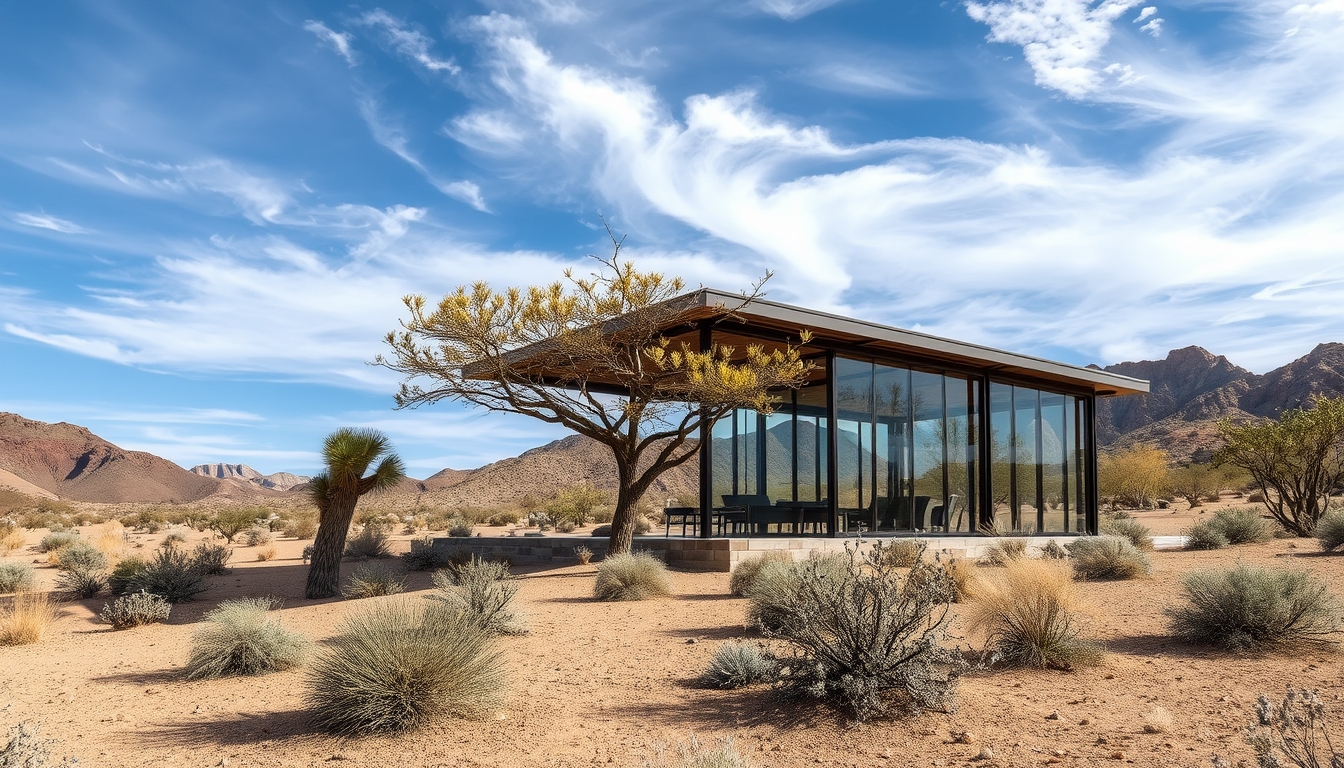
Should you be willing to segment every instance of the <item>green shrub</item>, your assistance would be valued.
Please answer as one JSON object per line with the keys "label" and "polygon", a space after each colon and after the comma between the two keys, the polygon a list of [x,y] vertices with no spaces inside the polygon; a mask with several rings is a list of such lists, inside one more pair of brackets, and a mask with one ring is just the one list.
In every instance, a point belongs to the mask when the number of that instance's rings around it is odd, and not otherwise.
{"label": "green shrub", "polygon": [[318,517],[316,511],[306,510],[295,514],[285,521],[283,529],[284,535],[298,539],[310,539],[314,537],[318,528]]}
{"label": "green shrub", "polygon": [[487,523],[492,526],[501,526],[519,523],[521,516],[517,510],[503,510],[492,515],[487,519]]}
{"label": "green shrub", "polygon": [[77,600],[95,597],[107,587],[107,574],[102,568],[92,568],[81,566],[76,566],[62,571],[56,582],[57,589],[66,599]]}
{"label": "green shrub", "polygon": [[988,638],[987,646],[994,658],[1008,665],[1068,670],[1077,665],[1096,664],[1103,654],[1098,644],[1084,638],[1081,605],[1075,592],[1068,565],[1057,561],[1024,559],[1008,563],[998,577],[981,580],[972,590],[969,623],[974,629],[984,632]]}
{"label": "green shrub", "polygon": [[727,642],[717,648],[708,668],[702,675],[702,681],[709,686],[724,689],[732,689],[772,680],[777,672],[777,662],[755,645],[736,642]]}
{"label": "green shrub", "polygon": [[141,591],[120,596],[114,601],[105,605],[100,615],[101,619],[117,630],[127,629],[148,624],[166,621],[171,613],[171,605],[165,597]]}
{"label": "green shrub", "polygon": [[406,585],[401,577],[383,564],[374,563],[354,568],[349,578],[344,596],[351,599],[360,599],[398,594],[405,591]]}
{"label": "green shrub", "polygon": [[1186,538],[1184,548],[1188,550],[1215,550],[1225,548],[1229,543],[1221,528],[1211,520],[1204,520],[1182,531]]}
{"label": "green shrub", "polygon": [[749,600],[747,624],[768,633],[779,631],[785,618],[791,613],[795,596],[801,588],[801,580],[805,572],[818,571],[835,580],[841,579],[849,564],[848,556],[837,553],[822,555],[812,554],[806,561],[778,560],[767,561],[744,588],[744,594]]}
{"label": "green shrub", "polygon": [[450,571],[437,571],[432,578],[438,593],[427,596],[449,609],[462,613],[487,632],[497,635],[522,635],[528,632],[526,621],[510,606],[518,588],[513,581],[506,564],[488,561],[473,556],[469,561]]}
{"label": "green shrub", "polygon": [[38,545],[38,551],[42,553],[47,553],[62,549],[75,543],[81,541],[77,532],[69,531],[53,531],[42,538]]}
{"label": "green shrub", "polygon": [[1314,534],[1317,539],[1322,550],[1326,552],[1333,552],[1344,544],[1344,511],[1335,509],[1329,512],[1318,521]]}
{"label": "green shrub", "polygon": [[645,551],[631,554],[620,554],[607,557],[598,564],[593,594],[598,600],[609,601],[642,600],[671,594],[672,586],[666,566],[661,560]]}
{"label": "green shrub", "polygon": [[0,563],[0,593],[12,593],[34,589],[36,583],[32,566],[26,563]]}
{"label": "green shrub", "polygon": [[1099,531],[1104,535],[1116,536],[1128,539],[1135,548],[1142,551],[1151,551],[1154,545],[1150,529],[1133,519],[1102,521]]}
{"label": "green shrub", "polygon": [[308,697],[314,723],[325,730],[351,736],[370,733],[404,731],[446,715],[475,715],[499,703],[504,681],[501,661],[491,636],[464,615],[431,602],[416,605],[400,600],[379,603],[346,619],[328,648],[319,653],[307,671]]}
{"label": "green shrub", "polygon": [[185,532],[178,530],[173,530],[168,533],[160,543],[161,548],[186,543],[187,539]]}
{"label": "green shrub", "polygon": [[123,517],[119,520],[126,528],[149,533],[156,533],[168,524],[167,518],[163,511],[156,508],[152,508],[138,511]]}
{"label": "green shrub", "polygon": [[107,556],[89,541],[78,540],[56,551],[56,567],[62,571],[77,570],[92,571],[105,569],[108,564]]}
{"label": "green shrub", "polygon": [[253,527],[244,532],[241,539],[244,546],[255,547],[271,543],[273,536],[269,528],[257,527]]}
{"label": "green shrub", "polygon": [[586,525],[591,519],[598,508],[608,503],[608,494],[586,482],[559,491],[554,499],[546,505],[545,511],[556,523],[569,522],[575,527]]}
{"label": "green shrub", "polygon": [[453,537],[472,537],[474,532],[472,524],[464,518],[453,518],[448,521],[446,529],[448,536]]}
{"label": "green shrub", "polygon": [[1009,562],[1028,557],[1026,538],[1008,537],[1001,537],[987,547],[984,557],[984,562],[989,565],[1002,566]]}
{"label": "green shrub", "polygon": [[1266,542],[1273,538],[1273,526],[1258,514],[1254,507],[1237,507],[1217,511],[1209,522],[1219,529],[1231,545]]}
{"label": "green shrub", "polygon": [[205,590],[204,575],[195,559],[181,548],[175,546],[157,550],[141,570],[131,578],[127,586],[127,592],[144,592],[162,597],[171,603],[193,600],[195,595]]}
{"label": "green shrub", "polygon": [[205,622],[193,632],[191,654],[185,669],[187,679],[204,679],[231,676],[261,675],[294,668],[301,664],[309,648],[309,643],[305,637],[284,628],[269,612],[278,604],[270,598],[246,598],[224,602],[204,616]]}
{"label": "green shrub", "polygon": [[355,560],[364,560],[390,557],[391,553],[389,548],[387,535],[381,528],[373,526],[366,526],[358,535],[348,540],[344,551],[344,557]]}
{"label": "green shrub", "polygon": [[[769,633],[787,646],[793,655],[780,660],[779,685],[796,694],[823,699],[859,722],[891,712],[893,708],[917,712],[926,708],[946,710],[953,701],[957,678],[967,665],[959,651],[947,647],[951,614],[950,589],[939,583],[945,573],[938,563],[920,562],[905,575],[873,553],[861,558],[854,548],[848,548],[837,569],[834,558],[816,558],[789,566],[795,590],[774,605],[776,628]],[[752,591],[756,594],[767,579],[759,577]]]}
{"label": "green shrub", "polygon": [[1183,580],[1183,596],[1188,604],[1167,610],[1175,634],[1189,642],[1237,650],[1254,650],[1283,645],[1334,645],[1334,635],[1340,630],[1340,612],[1324,581],[1309,572],[1277,570],[1239,564],[1231,569],[1203,571],[1187,574]]}
{"label": "green shrub", "polygon": [[788,552],[779,550],[769,550],[757,557],[740,561],[734,566],[729,585],[730,594],[738,596],[746,596],[750,591],[751,586],[764,568],[771,563],[787,564],[792,562],[792,557]]}
{"label": "green shrub", "polygon": [[208,528],[223,535],[228,543],[233,543],[235,537],[239,534],[252,528],[259,518],[269,517],[269,513],[261,509],[250,507],[224,508],[207,521]]}
{"label": "green shrub", "polygon": [[405,568],[410,571],[419,571],[432,570],[446,566],[446,559],[433,549],[433,539],[427,536],[411,541],[409,551],[401,555]]}
{"label": "green shrub", "polygon": [[221,544],[213,544],[202,542],[192,552],[192,562],[203,575],[222,575],[228,573],[226,565],[234,551]]}
{"label": "green shrub", "polygon": [[114,566],[108,579],[109,590],[114,595],[121,595],[130,590],[134,578],[147,567],[146,561],[137,554],[123,559]]}
{"label": "green shrub", "polygon": [[1075,575],[1079,578],[1101,580],[1126,580],[1148,575],[1151,571],[1151,566],[1146,555],[1134,546],[1129,539],[1116,536],[1099,536],[1095,537],[1081,537],[1067,546]]}
{"label": "green shrub", "polygon": [[909,568],[920,562],[927,548],[927,543],[917,539],[893,539],[888,541],[875,543],[873,548],[875,555],[892,567],[899,568]]}

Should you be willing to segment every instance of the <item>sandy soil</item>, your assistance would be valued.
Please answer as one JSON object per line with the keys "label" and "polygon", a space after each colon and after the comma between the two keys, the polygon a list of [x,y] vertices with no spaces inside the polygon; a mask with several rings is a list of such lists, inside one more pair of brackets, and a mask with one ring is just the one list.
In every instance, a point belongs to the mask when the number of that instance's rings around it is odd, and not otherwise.
{"label": "sandy soil", "polygon": [[[1115,765],[1208,766],[1211,754],[1249,758],[1241,737],[1258,693],[1278,694],[1286,684],[1319,688],[1329,703],[1344,693],[1340,654],[1324,651],[1241,656],[1188,647],[1168,638],[1163,608],[1176,603],[1179,575],[1194,569],[1245,562],[1310,569],[1327,578],[1337,594],[1344,594],[1344,557],[1319,557],[1309,540],[1286,540],[1213,552],[1157,552],[1153,578],[1132,582],[1083,584],[1080,589],[1097,610],[1093,628],[1110,652],[1102,666],[1069,673],[1024,671],[980,673],[963,680],[955,714],[935,714],[850,727],[826,709],[783,701],[764,688],[725,692],[697,688],[693,681],[721,641],[754,636],[743,627],[745,601],[727,595],[728,574],[674,572],[675,598],[610,605],[590,600],[594,566],[514,569],[521,577],[518,601],[534,629],[529,636],[502,638],[511,677],[505,709],[481,721],[449,721],[400,737],[343,741],[313,732],[305,722],[302,671],[201,683],[180,679],[194,623],[221,599],[269,594],[284,599],[283,622],[319,641],[330,636],[341,617],[364,602],[303,600],[302,541],[280,540],[278,560],[254,563],[256,548],[237,547],[230,575],[213,578],[199,601],[175,606],[170,623],[115,633],[94,619],[106,599],[68,603],[52,634],[38,645],[0,649],[0,726],[38,720],[59,754],[76,755],[84,766],[314,766],[335,763],[363,766],[639,766],[654,742],[674,743],[695,733],[704,742],[731,735],[757,766]],[[1175,722],[1166,733],[1144,734],[1144,718],[1158,706],[1168,711]],[[971,744],[951,743],[950,733],[964,729],[975,734]],[[1184,513],[1162,511],[1160,533],[1178,533],[1165,527]],[[428,574],[409,574],[412,590],[428,589]],[[984,744],[994,750],[994,760],[972,761]],[[162,536],[134,536],[149,551]],[[1160,513],[1143,513],[1140,518],[1158,530]],[[29,550],[5,560],[42,559]],[[50,585],[55,571],[43,567],[43,582]]]}

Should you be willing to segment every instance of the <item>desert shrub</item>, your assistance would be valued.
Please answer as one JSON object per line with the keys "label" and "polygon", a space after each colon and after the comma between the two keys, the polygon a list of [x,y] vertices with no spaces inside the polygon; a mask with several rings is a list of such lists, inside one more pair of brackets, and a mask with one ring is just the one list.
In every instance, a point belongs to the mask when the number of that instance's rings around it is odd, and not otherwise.
{"label": "desert shrub", "polygon": [[55,742],[40,738],[40,724],[21,723],[10,729],[0,741],[0,768],[73,768],[79,763],[76,759],[66,758],[57,763],[53,763],[49,746]]}
{"label": "desert shrub", "polygon": [[588,483],[583,483],[560,490],[546,506],[545,511],[556,524],[567,522],[576,527],[584,526],[591,520],[596,509],[608,503],[608,494]]}
{"label": "desert shrub", "polygon": [[259,518],[269,517],[269,513],[264,510],[251,507],[235,507],[222,509],[207,521],[208,528],[222,534],[228,543],[233,543],[235,537],[253,527]]}
{"label": "desert shrub", "polygon": [[492,515],[487,519],[487,523],[492,526],[501,526],[519,523],[521,516],[517,510],[503,510]]}
{"label": "desert shrub", "polygon": [[0,563],[0,593],[11,593],[31,590],[35,585],[34,571],[31,565],[24,563]]}
{"label": "desert shrub", "polygon": [[1218,528],[1232,545],[1265,542],[1273,538],[1273,527],[1251,507],[1237,507],[1217,511],[1209,522]]}
{"label": "desert shrub", "polygon": [[525,620],[510,606],[517,590],[506,564],[488,561],[473,556],[469,561],[452,570],[436,572],[432,579],[438,593],[427,596],[449,609],[460,612],[489,633],[499,635],[515,635],[526,634],[528,630]]}
{"label": "desert shrub", "polygon": [[310,645],[304,636],[284,628],[270,613],[278,604],[271,598],[246,598],[226,601],[204,615],[205,623],[193,632],[191,654],[185,669],[187,679],[206,679],[233,676],[261,675],[294,668],[300,665]]}
{"label": "desert shrub", "polygon": [[473,534],[473,528],[470,522],[463,518],[454,518],[448,521],[446,529],[447,534],[451,537],[471,537]]}
{"label": "desert shrub", "polygon": [[1169,460],[1166,453],[1150,446],[1137,445],[1104,453],[1098,457],[1098,472],[1097,483],[1100,496],[1111,503],[1139,509],[1150,508],[1168,485],[1169,469]]}
{"label": "desert shrub", "polygon": [[644,535],[650,533],[653,528],[652,522],[646,517],[642,515],[637,515],[634,520],[634,535]]}
{"label": "desert shrub", "polygon": [[[780,683],[787,691],[828,701],[859,721],[889,713],[895,708],[916,712],[925,708],[946,709],[952,704],[957,679],[966,666],[961,652],[946,646],[951,615],[948,588],[938,585],[941,569],[936,563],[920,562],[906,576],[873,553],[861,558],[855,549],[849,548],[836,568],[836,558],[816,558],[789,566],[795,591],[776,605],[777,628],[769,633],[787,645],[793,656],[781,659]],[[928,586],[924,588],[906,588],[908,579]],[[764,579],[758,579],[752,591],[757,593]]]}
{"label": "desert shrub", "polygon": [[79,540],[59,549],[55,553],[56,565],[58,569],[65,571],[76,569],[85,570],[101,570],[106,568],[108,564],[108,557],[90,542]]}
{"label": "desert shrub", "polygon": [[241,540],[244,546],[254,547],[271,543],[273,536],[269,528],[255,527],[249,529],[242,534]]}
{"label": "desert shrub", "polygon": [[590,533],[590,535],[595,538],[609,538],[611,535],[612,527],[609,523],[595,527]]}
{"label": "desert shrub", "polygon": [[433,547],[433,540],[430,536],[410,541],[410,550],[401,556],[405,568],[410,571],[420,571],[431,570],[442,567],[447,564],[445,558],[435,551]]}
{"label": "desert shrub", "polygon": [[702,681],[709,686],[724,689],[738,688],[774,679],[777,668],[776,661],[754,645],[737,642],[727,642],[717,648],[706,671],[701,676]]}
{"label": "desert shrub", "polygon": [[344,596],[351,599],[358,599],[398,594],[405,591],[406,585],[401,577],[383,564],[373,563],[354,568],[349,578]]}
{"label": "desert shrub", "polygon": [[68,546],[80,541],[79,533],[72,531],[54,531],[42,537],[39,542],[38,547],[38,551],[42,553],[50,553]]}
{"label": "desert shrub", "polygon": [[1099,536],[1095,537],[1081,537],[1067,546],[1075,576],[1079,578],[1102,580],[1126,580],[1148,575],[1151,571],[1151,566],[1146,555],[1134,546],[1129,539],[1116,536]]}
{"label": "desert shrub", "polygon": [[641,600],[671,594],[672,587],[666,564],[646,551],[629,554],[619,554],[607,557],[597,565],[597,576],[594,586],[594,595],[598,600],[611,601]]}
{"label": "desert shrub", "polygon": [[744,588],[744,596],[749,598],[747,624],[768,633],[778,631],[792,609],[791,605],[800,589],[800,581],[806,568],[823,572],[838,581],[841,573],[848,568],[848,558],[838,553],[823,555],[812,554],[807,560],[797,562],[781,559],[767,561]]}
{"label": "desert shrub", "polygon": [[430,601],[417,605],[401,600],[381,603],[347,618],[328,648],[317,655],[307,672],[308,698],[314,723],[323,729],[346,735],[406,730],[446,715],[472,715],[498,703],[504,682],[500,658],[490,635],[462,614]]}
{"label": "desert shrub", "polygon": [[160,547],[165,547],[187,543],[187,536],[183,531],[177,530],[169,532],[160,543]]}
{"label": "desert shrub", "polygon": [[66,599],[73,600],[88,599],[96,596],[106,588],[108,583],[108,575],[104,569],[78,566],[63,571],[59,576],[56,583],[57,589]]}
{"label": "desert shrub", "polygon": [[114,595],[125,594],[129,589],[134,579],[147,565],[146,561],[137,554],[123,559],[114,566],[108,578],[109,591]]}
{"label": "desert shrub", "polygon": [[925,542],[915,539],[894,539],[886,542],[879,542],[874,545],[874,552],[890,566],[898,568],[911,568],[922,559],[927,547]]}
{"label": "desert shrub", "polygon": [[571,520],[560,520],[555,523],[554,528],[557,533],[572,533],[578,526]]}
{"label": "desert shrub", "polygon": [[225,545],[202,542],[193,549],[191,559],[196,568],[204,575],[222,575],[228,573],[226,565],[234,552]]}
{"label": "desert shrub", "polygon": [[738,596],[746,596],[749,592],[752,584],[764,568],[771,563],[787,564],[792,562],[792,557],[788,552],[777,550],[770,550],[757,557],[740,561],[734,567],[729,583],[730,594]]}
{"label": "desert shrub", "polygon": [[1259,696],[1255,708],[1258,721],[1247,730],[1245,736],[1257,759],[1257,765],[1267,768],[1278,768],[1290,765],[1300,768],[1333,768],[1344,764],[1344,753],[1336,752],[1327,722],[1325,705],[1315,690],[1295,690],[1289,686],[1283,701],[1276,705],[1266,695]]}
{"label": "desert shrub", "polygon": [[574,549],[575,556],[579,564],[589,564],[594,553],[591,549],[584,545],[580,545]]}
{"label": "desert shrub", "polygon": [[1317,539],[1322,550],[1328,552],[1333,552],[1344,544],[1344,510],[1335,509],[1329,512],[1318,521],[1314,534]]}
{"label": "desert shrub", "polygon": [[128,593],[142,591],[159,596],[172,603],[191,600],[197,594],[205,590],[204,574],[195,558],[179,547],[158,549],[141,570],[131,578],[127,586]]}
{"label": "desert shrub", "polygon": [[0,556],[8,555],[12,552],[22,548],[25,543],[25,536],[22,530],[19,529],[18,525],[7,518],[0,518],[0,520],[8,524],[4,527],[0,527]]}
{"label": "desert shrub", "polygon": [[40,641],[54,622],[56,617],[56,610],[47,594],[39,592],[21,592],[14,596],[7,607],[0,609],[0,646],[32,644]]}
{"label": "desert shrub", "polygon": [[295,514],[285,521],[283,530],[284,535],[298,539],[310,539],[315,536],[318,526],[318,517],[316,511],[306,510]]}
{"label": "desert shrub", "polygon": [[1183,549],[1190,550],[1215,550],[1225,548],[1229,543],[1221,528],[1211,520],[1205,520],[1186,529],[1182,532],[1186,539]]}
{"label": "desert shrub", "polygon": [[1100,531],[1103,535],[1116,536],[1128,539],[1135,548],[1144,551],[1151,551],[1154,545],[1150,529],[1133,519],[1102,521]]}
{"label": "desert shrub", "polygon": [[1068,558],[1068,553],[1066,549],[1053,539],[1051,539],[1041,548],[1041,555],[1044,559],[1051,560],[1063,560]]}
{"label": "desert shrub", "polygon": [[727,736],[715,747],[704,746],[694,735],[689,740],[677,744],[674,750],[669,750],[665,744],[655,743],[651,749],[651,755],[645,758],[642,768],[753,768],[754,763],[740,754],[733,739]]}
{"label": "desert shrub", "polygon": [[969,618],[969,625],[988,634],[987,648],[995,659],[1009,665],[1038,668],[1067,669],[1100,661],[1101,647],[1085,638],[1080,604],[1075,592],[1069,566],[1058,562],[1025,559],[1008,563],[1002,571],[993,577],[980,580],[972,591]]}
{"label": "desert shrub", "polygon": [[1027,557],[1027,541],[1023,538],[1001,537],[987,547],[984,557],[984,563],[995,566],[1003,566],[1009,562]]}
{"label": "desert shrub", "polygon": [[258,549],[256,556],[257,561],[264,562],[273,560],[277,555],[277,550],[275,546],[271,544],[268,544]]}
{"label": "desert shrub", "polygon": [[150,533],[156,533],[167,525],[167,518],[161,510],[154,508],[140,510],[120,518],[120,522],[126,527],[135,530]]}
{"label": "desert shrub", "polygon": [[1340,611],[1322,579],[1304,571],[1285,571],[1239,564],[1231,569],[1203,571],[1187,574],[1183,580],[1184,605],[1167,610],[1174,634],[1193,643],[1213,645],[1227,649],[1254,650],[1283,645],[1333,645],[1333,637],[1340,629]]}
{"label": "desert shrub", "polygon": [[166,621],[171,613],[171,603],[162,596],[146,592],[142,590],[124,595],[105,605],[100,614],[100,619],[109,624],[116,630],[121,630]]}
{"label": "desert shrub", "polygon": [[391,553],[389,548],[387,534],[380,528],[372,526],[367,526],[356,536],[352,537],[347,541],[344,553],[344,557],[355,560],[364,560],[390,557]]}

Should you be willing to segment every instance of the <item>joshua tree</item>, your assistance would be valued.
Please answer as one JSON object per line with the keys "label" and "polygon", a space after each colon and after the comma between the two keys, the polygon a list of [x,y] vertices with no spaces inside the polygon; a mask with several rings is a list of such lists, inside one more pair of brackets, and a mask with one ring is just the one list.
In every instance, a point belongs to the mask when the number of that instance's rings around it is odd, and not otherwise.
{"label": "joshua tree", "polygon": [[[311,599],[330,597],[339,594],[340,565],[346,538],[359,498],[367,493],[388,489],[405,477],[404,465],[399,457],[392,453],[387,437],[377,430],[343,428],[325,437],[322,453],[326,470],[311,480],[310,493],[319,510],[319,522],[306,589],[306,596]],[[364,474],[375,461],[379,462],[371,475]]]}
{"label": "joshua tree", "polygon": [[[621,242],[613,236],[614,254],[590,280],[566,274],[566,282],[497,292],[484,282],[456,289],[431,310],[422,295],[404,298],[411,319],[402,321],[403,330],[387,335],[392,358],[374,361],[407,376],[395,400],[401,408],[453,399],[495,411],[521,414],[563,426],[609,447],[614,455],[618,481],[609,553],[630,552],[639,500],[661,474],[690,460],[698,451],[698,429],[741,407],[769,413],[778,389],[803,385],[812,367],[791,344],[768,350],[753,344],[741,359],[731,347],[673,349],[664,335],[690,307],[676,299],[685,290],[682,281],[643,271],[618,260]],[[734,308],[720,308],[719,319],[759,297],[759,283]],[[802,330],[799,342],[811,338]]]}

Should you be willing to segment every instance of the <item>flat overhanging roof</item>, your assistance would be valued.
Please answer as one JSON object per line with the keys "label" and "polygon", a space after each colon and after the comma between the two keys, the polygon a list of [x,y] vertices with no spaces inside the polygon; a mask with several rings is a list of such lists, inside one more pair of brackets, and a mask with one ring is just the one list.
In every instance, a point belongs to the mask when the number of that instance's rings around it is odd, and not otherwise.
{"label": "flat overhanging roof", "polygon": [[[883,352],[943,361],[954,365],[1067,384],[1088,389],[1100,396],[1140,394],[1149,392],[1149,382],[1096,369],[1071,365],[818,311],[757,298],[735,313],[746,327],[773,331],[795,338],[800,331],[808,329],[816,338],[809,346],[824,346],[827,340],[869,351],[879,358]],[[724,307],[734,307],[743,301],[742,295],[713,289],[702,289],[674,300],[687,302],[688,309],[681,319],[688,322],[718,315]],[[727,319],[715,328],[731,335],[736,322]]]}

